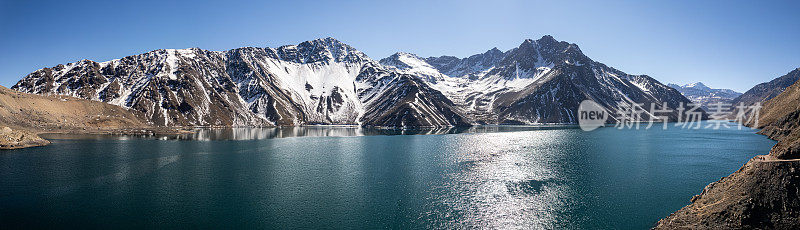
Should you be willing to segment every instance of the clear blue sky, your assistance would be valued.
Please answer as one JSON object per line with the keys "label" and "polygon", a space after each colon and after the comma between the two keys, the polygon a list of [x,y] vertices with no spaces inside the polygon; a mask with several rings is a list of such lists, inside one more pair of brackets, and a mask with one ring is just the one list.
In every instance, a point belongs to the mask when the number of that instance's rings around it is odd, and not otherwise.
{"label": "clear blue sky", "polygon": [[631,74],[648,74],[665,83],[685,83],[702,81],[713,87],[745,91],[757,83],[767,81],[800,66],[800,4],[796,2],[726,1],[664,1],[658,4],[647,1],[602,2],[598,1],[444,1],[290,1],[272,2],[250,1],[167,2],[157,1],[22,1],[0,0],[0,85],[10,86],[27,74],[37,69],[84,59],[103,61],[163,48],[179,48],[198,47],[211,50],[224,50],[244,46],[275,47],[323,37],[332,36],[361,50],[374,59],[380,59],[398,51],[412,52],[422,56],[452,55],[464,57],[496,47],[505,50],[518,46],[525,38],[538,38],[549,33],[559,40],[577,43],[589,57]]}

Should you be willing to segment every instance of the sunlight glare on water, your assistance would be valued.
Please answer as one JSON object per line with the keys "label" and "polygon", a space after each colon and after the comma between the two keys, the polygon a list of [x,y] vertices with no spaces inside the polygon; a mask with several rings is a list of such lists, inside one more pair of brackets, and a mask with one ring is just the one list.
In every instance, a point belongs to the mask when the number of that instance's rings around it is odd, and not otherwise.
{"label": "sunlight glare on water", "polygon": [[564,184],[559,182],[564,180],[562,172],[551,164],[554,152],[546,150],[556,142],[564,140],[565,130],[552,130],[544,132],[521,132],[462,135],[446,145],[455,153],[450,160],[457,164],[459,169],[446,175],[448,182],[436,190],[435,197],[430,200],[437,200],[445,206],[443,210],[425,212],[429,215],[441,215],[430,219],[437,220],[436,227],[452,227],[457,226],[466,227],[507,228],[515,226],[527,226],[540,228],[553,227],[557,215],[556,210],[564,209],[565,191]]}

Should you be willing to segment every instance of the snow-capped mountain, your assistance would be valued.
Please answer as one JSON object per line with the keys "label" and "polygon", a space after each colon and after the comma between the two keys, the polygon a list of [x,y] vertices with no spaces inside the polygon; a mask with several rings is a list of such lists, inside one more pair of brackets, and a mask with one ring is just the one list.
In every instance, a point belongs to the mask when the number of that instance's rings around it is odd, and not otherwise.
{"label": "snow-capped mountain", "polygon": [[729,89],[713,89],[705,85],[701,82],[697,82],[695,83],[687,84],[682,86],[674,84],[669,84],[667,85],[677,90],[693,102],[701,104],[705,108],[711,104],[723,103],[730,104],[734,99],[743,94]]}
{"label": "snow-capped mountain", "polygon": [[100,101],[140,111],[156,125],[173,126],[243,126],[337,124],[391,127],[426,126],[458,126],[481,123],[492,124],[575,123],[577,105],[584,99],[593,99],[608,108],[615,108],[622,101],[650,104],[667,102],[671,105],[689,101],[672,89],[647,76],[629,75],[594,61],[583,55],[577,45],[557,41],[548,35],[538,40],[526,40],[517,48],[505,52],[495,49],[463,59],[449,56],[421,58],[409,53],[401,53],[376,61],[352,47],[332,38],[319,39],[275,48],[246,47],[225,51],[209,51],[196,48],[159,50],[100,63],[88,60],[37,70],[19,81],[12,89],[29,93],[67,95]]}
{"label": "snow-capped mountain", "polygon": [[[468,124],[457,114],[447,113],[437,114],[448,107],[438,103],[449,103],[446,98],[418,98],[437,94],[429,88],[420,86],[406,74],[387,74],[382,66],[359,51],[332,38],[325,38],[277,48],[241,48],[221,52],[196,49],[160,50],[100,63],[88,60],[42,69],[28,75],[12,88],[19,91],[41,94],[61,94],[102,101],[144,112],[156,125],[234,125],[294,125],[317,124],[351,124],[393,126],[447,126]],[[386,114],[389,112],[401,112],[405,114]]]}
{"label": "snow-capped mountain", "polygon": [[[665,103],[672,109],[682,103],[686,104],[690,102],[677,91],[645,75],[630,75],[590,59],[581,52],[577,45],[558,41],[550,36],[545,36],[538,40],[526,40],[518,47],[505,52],[495,49],[463,59],[448,56],[425,58],[420,58],[413,54],[399,53],[380,61],[384,64],[395,66],[399,71],[411,74],[424,73],[428,78],[432,88],[439,90],[465,111],[465,115],[476,123],[495,124],[577,123],[576,110],[582,100],[591,99],[606,107],[610,111],[616,111],[626,103],[640,103],[645,110],[649,110],[651,104],[656,104],[656,109]],[[676,113],[654,115],[676,118]]]}

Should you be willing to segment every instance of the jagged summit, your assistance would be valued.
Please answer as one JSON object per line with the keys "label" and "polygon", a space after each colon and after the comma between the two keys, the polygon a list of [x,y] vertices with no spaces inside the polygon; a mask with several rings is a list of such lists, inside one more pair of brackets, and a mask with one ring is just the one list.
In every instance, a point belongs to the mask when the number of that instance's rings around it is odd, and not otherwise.
{"label": "jagged summit", "polygon": [[429,57],[424,59],[424,60],[444,74],[454,77],[474,77],[474,75],[480,72],[488,70],[489,68],[493,66],[503,58],[505,53],[496,48],[493,48],[483,53],[472,55],[466,58],[459,58],[452,56]]}
{"label": "jagged summit", "polygon": [[[287,45],[279,47],[275,50],[282,60],[288,60],[299,63],[324,62],[328,61],[341,62],[362,62],[370,59],[367,55],[344,43],[331,37],[327,37],[299,43],[298,45]],[[271,48],[266,48],[271,50]]]}
{"label": "jagged summit", "polygon": [[579,50],[577,44],[564,41],[560,41],[556,40],[553,36],[549,35],[545,35],[540,38],[535,40],[533,39],[526,39],[522,42],[520,46],[524,46],[536,44],[540,46],[544,46],[565,47],[569,47],[574,48]]}
{"label": "jagged summit", "polygon": [[555,63],[563,63],[574,64],[581,60],[587,59],[580,50],[577,45],[566,42],[560,42],[548,34],[537,40],[526,39],[517,47],[508,51],[504,52],[495,47],[483,53],[473,55],[463,59],[453,56],[442,56],[425,58],[424,60],[441,71],[443,73],[450,76],[469,76],[489,69],[489,67],[496,65],[502,62],[506,64],[513,63],[522,63],[522,67],[525,72],[540,66],[544,66]]}
{"label": "jagged summit", "polygon": [[544,42],[542,41],[553,42],[559,42],[551,35],[544,35],[537,41]]}

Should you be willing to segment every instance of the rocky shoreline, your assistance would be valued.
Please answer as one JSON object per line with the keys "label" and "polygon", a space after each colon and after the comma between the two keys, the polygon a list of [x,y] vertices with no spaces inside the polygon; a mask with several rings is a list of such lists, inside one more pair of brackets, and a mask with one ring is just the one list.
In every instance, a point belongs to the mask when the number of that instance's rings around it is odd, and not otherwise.
{"label": "rocky shoreline", "polygon": [[798,209],[800,205],[800,197],[798,193],[800,186],[800,159],[781,160],[768,155],[760,155],[751,159],[741,168],[732,174],[708,185],[703,189],[702,193],[691,198],[692,203],[658,222],[655,229],[796,229],[800,226],[800,213]]}
{"label": "rocky shoreline", "polygon": [[175,135],[193,133],[192,128],[183,127],[179,128],[135,128],[113,129],[77,129],[51,130],[36,132],[19,129],[14,129],[7,127],[3,127],[0,131],[0,150],[7,150],[43,146],[50,144],[51,142],[39,136],[42,134],[89,134],[112,135],[132,135],[143,136],[166,135]]}

